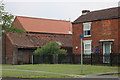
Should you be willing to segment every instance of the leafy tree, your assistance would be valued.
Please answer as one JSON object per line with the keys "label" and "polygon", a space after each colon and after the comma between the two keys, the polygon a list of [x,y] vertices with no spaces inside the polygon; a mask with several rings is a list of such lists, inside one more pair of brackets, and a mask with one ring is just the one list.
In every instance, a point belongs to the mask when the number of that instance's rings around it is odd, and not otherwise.
{"label": "leafy tree", "polygon": [[9,12],[5,12],[4,7],[4,5],[1,1],[0,6],[0,30],[2,27],[2,30],[6,32],[19,33],[25,33],[26,31],[19,28],[13,27],[12,25],[14,18],[14,16],[13,15],[8,13]]}
{"label": "leafy tree", "polygon": [[2,28],[3,30],[7,28],[11,27],[12,21],[14,18],[14,16],[13,15],[8,13],[9,12],[5,12],[4,8],[4,4],[2,3],[0,3],[0,23],[2,23]]}
{"label": "leafy tree", "polygon": [[60,49],[60,46],[54,41],[52,41],[48,43],[40,48],[37,48],[34,52],[34,54],[38,55],[49,54],[65,54],[67,51],[63,49]]}
{"label": "leafy tree", "polygon": [[17,27],[9,27],[11,28],[6,28],[6,32],[19,33],[24,33],[28,32]]}

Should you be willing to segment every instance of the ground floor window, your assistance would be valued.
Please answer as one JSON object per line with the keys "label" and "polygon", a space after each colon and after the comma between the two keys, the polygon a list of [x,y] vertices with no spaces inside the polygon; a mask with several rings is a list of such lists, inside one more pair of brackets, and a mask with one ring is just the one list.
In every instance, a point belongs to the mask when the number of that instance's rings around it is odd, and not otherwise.
{"label": "ground floor window", "polygon": [[84,54],[89,55],[91,54],[91,44],[92,40],[85,40],[83,41],[84,43]]}

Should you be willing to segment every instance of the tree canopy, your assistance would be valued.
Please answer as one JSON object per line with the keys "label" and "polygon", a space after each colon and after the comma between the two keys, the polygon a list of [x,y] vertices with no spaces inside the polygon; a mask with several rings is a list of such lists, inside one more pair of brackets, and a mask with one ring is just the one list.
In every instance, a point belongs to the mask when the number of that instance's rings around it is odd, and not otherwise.
{"label": "tree canopy", "polygon": [[5,32],[19,33],[25,33],[26,31],[16,27],[13,27],[12,25],[14,18],[14,16],[13,15],[9,13],[4,10],[4,4],[2,3],[0,3],[0,29],[3,28],[1,29]]}
{"label": "tree canopy", "polygon": [[47,44],[42,46],[41,48],[37,48],[34,52],[34,54],[38,55],[49,54],[65,54],[67,51],[63,49],[61,49],[60,45],[55,42],[56,41],[52,41],[48,43]]}

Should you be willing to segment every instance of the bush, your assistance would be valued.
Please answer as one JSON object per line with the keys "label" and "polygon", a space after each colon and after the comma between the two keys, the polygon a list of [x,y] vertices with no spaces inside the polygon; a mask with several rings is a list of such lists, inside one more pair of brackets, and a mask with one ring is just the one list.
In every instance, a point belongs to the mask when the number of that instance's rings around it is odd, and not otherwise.
{"label": "bush", "polygon": [[55,42],[56,41],[52,41],[48,43],[40,48],[37,48],[34,52],[35,55],[37,55],[50,54],[50,55],[53,54],[65,54],[67,51],[63,49],[61,49],[60,45]]}

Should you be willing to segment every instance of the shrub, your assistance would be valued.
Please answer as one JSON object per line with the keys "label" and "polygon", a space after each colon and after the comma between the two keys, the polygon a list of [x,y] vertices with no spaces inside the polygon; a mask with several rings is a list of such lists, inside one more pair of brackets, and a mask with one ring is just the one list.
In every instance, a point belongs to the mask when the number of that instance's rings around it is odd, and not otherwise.
{"label": "shrub", "polygon": [[60,45],[54,41],[52,41],[48,43],[40,48],[37,48],[34,52],[34,54],[39,55],[48,54],[52,55],[50,54],[65,54],[67,51],[63,49],[61,49]]}

